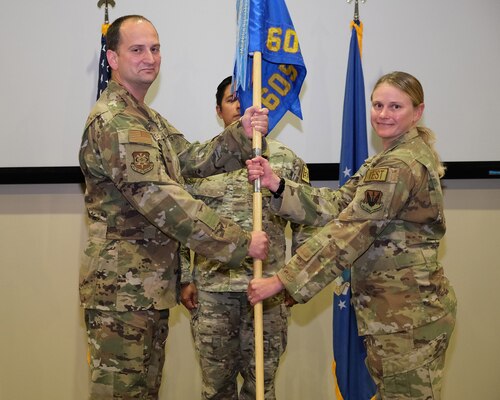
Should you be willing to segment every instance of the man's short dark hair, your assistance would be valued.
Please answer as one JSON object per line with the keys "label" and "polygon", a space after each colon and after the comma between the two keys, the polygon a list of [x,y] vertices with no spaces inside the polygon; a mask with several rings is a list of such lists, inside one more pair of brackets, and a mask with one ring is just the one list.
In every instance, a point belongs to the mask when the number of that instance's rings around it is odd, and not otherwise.
{"label": "man's short dark hair", "polygon": [[126,15],[116,19],[108,28],[106,35],[106,41],[107,49],[117,51],[120,41],[120,28],[124,21],[131,19],[140,20],[144,20],[151,23],[148,19],[140,15]]}

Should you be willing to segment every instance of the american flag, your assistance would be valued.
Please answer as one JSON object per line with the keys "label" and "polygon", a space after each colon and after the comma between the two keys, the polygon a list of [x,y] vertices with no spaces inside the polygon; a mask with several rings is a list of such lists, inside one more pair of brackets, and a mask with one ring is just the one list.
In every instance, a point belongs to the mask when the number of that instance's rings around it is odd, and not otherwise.
{"label": "american flag", "polygon": [[101,46],[99,62],[99,72],[97,90],[97,98],[98,100],[101,94],[106,88],[111,75],[110,69],[107,61],[106,52],[107,48],[106,47],[106,34],[109,24],[103,24],[102,29],[101,42]]}

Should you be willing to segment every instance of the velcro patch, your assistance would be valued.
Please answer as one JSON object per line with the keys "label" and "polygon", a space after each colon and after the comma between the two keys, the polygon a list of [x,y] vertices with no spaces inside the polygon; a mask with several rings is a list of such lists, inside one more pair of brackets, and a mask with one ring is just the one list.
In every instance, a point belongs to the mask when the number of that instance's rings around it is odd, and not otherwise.
{"label": "velcro patch", "polygon": [[368,170],[365,176],[364,180],[365,184],[367,182],[386,182],[389,174],[389,169],[387,168],[374,168],[369,170]]}
{"label": "velcro patch", "polygon": [[383,206],[382,202],[383,192],[376,190],[366,190],[364,194],[365,195],[363,201],[360,202],[360,207],[365,211],[369,213],[373,213],[380,210]]}
{"label": "velcro patch", "polygon": [[216,213],[211,209],[207,207],[202,209],[197,216],[200,221],[204,223],[213,230],[215,230],[220,223],[220,218],[218,214]]}
{"label": "velcro patch", "polygon": [[311,238],[303,244],[296,250],[296,254],[306,262],[310,260],[316,253],[324,247],[322,243],[316,238],[312,237],[314,238]]}
{"label": "velcro patch", "polygon": [[129,133],[129,142],[134,143],[139,143],[151,145],[152,143],[152,138],[149,132],[137,130],[130,130]]}
{"label": "velcro patch", "polygon": [[131,163],[131,167],[134,171],[144,175],[152,170],[155,164],[150,160],[150,153],[147,151],[137,151],[132,153],[132,157],[133,161]]}
{"label": "velcro patch", "polygon": [[309,183],[310,181],[309,171],[307,166],[305,163],[302,168],[301,174],[301,178],[304,182]]}

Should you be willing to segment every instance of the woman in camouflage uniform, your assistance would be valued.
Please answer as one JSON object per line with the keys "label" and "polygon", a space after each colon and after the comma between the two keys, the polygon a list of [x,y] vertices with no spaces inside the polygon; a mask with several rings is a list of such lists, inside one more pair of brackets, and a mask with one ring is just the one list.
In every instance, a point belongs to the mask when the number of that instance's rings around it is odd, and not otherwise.
{"label": "woman in camouflage uniform", "polygon": [[[191,313],[191,326],[202,374],[202,400],[254,400],[256,391],[255,370],[254,320],[253,309],[247,299],[246,291],[253,274],[253,259],[247,256],[237,268],[230,268],[223,262],[209,259],[201,254],[193,253],[193,270],[191,274],[189,256],[181,260],[181,301]],[[246,168],[204,178],[189,179],[185,184],[189,193],[216,211],[219,216],[230,219],[248,232],[252,230],[253,186],[248,183]],[[285,305],[284,290],[263,302],[263,338],[265,355],[263,385],[266,400],[276,400],[275,381],[280,359],[286,348],[289,311]],[[262,228],[272,240],[268,255],[262,266],[264,276],[273,276],[285,262],[287,248],[285,231],[288,221],[269,210],[270,192],[265,189],[262,194]],[[273,169],[292,181],[309,184],[307,165],[297,155],[284,145],[275,140],[266,138],[267,148],[264,153]],[[232,76],[228,76],[219,84],[216,94],[216,112],[227,128],[240,118],[240,106],[238,98],[231,91]],[[290,223],[292,253],[309,235],[310,228],[304,229],[299,224]]]}
{"label": "woman in camouflage uniform", "polygon": [[456,298],[438,260],[438,244],[446,231],[440,182],[444,169],[433,147],[434,135],[429,129],[416,126],[424,110],[423,90],[418,80],[405,72],[393,72],[380,78],[372,92],[371,123],[377,135],[381,138],[384,150],[368,160],[348,182],[337,191],[326,188],[313,188],[285,180],[273,173],[266,160],[260,157],[247,162],[250,182],[261,177],[261,184],[279,196],[271,202],[275,212],[295,222],[322,227],[319,232],[298,249],[295,256],[274,277],[252,280],[248,289],[249,301],[254,304],[284,288],[299,302],[306,302],[345,270],[351,268],[352,301],[355,308],[359,333],[366,337],[367,365],[378,388],[377,397],[383,399],[440,399],[445,354],[455,322]]}

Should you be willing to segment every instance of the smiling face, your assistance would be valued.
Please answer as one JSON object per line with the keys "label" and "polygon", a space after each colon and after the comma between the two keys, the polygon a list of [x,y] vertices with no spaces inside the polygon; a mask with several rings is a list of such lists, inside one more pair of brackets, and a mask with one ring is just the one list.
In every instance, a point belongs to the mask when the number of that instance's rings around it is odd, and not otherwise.
{"label": "smiling face", "polygon": [[422,115],[424,108],[423,102],[415,106],[414,105],[409,95],[400,89],[388,83],[385,82],[377,85],[372,94],[371,119],[371,123],[376,133],[382,140],[384,149],[389,148],[393,142],[412,128],[416,126]]}
{"label": "smiling face", "polygon": [[231,93],[231,86],[229,83],[224,90],[224,93],[220,105],[216,106],[217,115],[223,120],[225,128],[226,127],[237,120],[241,117],[240,110],[240,104],[238,99],[235,95]]}
{"label": "smiling face", "polygon": [[147,91],[158,75],[161,63],[161,59],[159,38],[156,30],[150,22],[142,19],[129,19],[124,21],[120,27],[120,38],[117,51],[108,50],[107,54],[108,62],[112,70],[112,78],[122,84],[138,101],[143,101]]}

